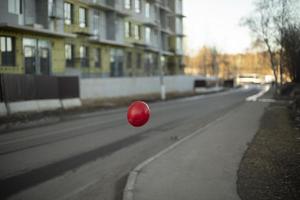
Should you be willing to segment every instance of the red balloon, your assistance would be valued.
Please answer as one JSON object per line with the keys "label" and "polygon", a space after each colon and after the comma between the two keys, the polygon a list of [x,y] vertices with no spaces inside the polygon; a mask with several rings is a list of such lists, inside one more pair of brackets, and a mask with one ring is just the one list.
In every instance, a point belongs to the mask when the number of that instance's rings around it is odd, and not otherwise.
{"label": "red balloon", "polygon": [[148,121],[150,117],[150,111],[149,107],[145,102],[141,101],[135,101],[129,106],[127,114],[127,119],[130,124],[135,127],[140,127],[146,124]]}

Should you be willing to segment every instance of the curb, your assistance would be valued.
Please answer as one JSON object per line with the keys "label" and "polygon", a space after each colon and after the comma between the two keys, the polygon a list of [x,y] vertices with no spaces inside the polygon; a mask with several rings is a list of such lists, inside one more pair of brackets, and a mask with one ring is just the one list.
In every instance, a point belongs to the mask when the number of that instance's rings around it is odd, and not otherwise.
{"label": "curb", "polygon": [[175,143],[151,157],[140,164],[131,171],[130,170],[129,175],[127,179],[126,185],[123,191],[123,196],[122,200],[134,200],[133,196],[134,194],[135,186],[138,175],[140,174],[144,167],[145,167],[155,160],[157,159],[168,152],[172,150],[178,146],[182,143],[196,135],[204,131],[212,125],[216,123],[217,122],[221,121],[228,115],[234,112],[240,105],[239,106],[232,110],[226,113],[215,120],[198,129]]}

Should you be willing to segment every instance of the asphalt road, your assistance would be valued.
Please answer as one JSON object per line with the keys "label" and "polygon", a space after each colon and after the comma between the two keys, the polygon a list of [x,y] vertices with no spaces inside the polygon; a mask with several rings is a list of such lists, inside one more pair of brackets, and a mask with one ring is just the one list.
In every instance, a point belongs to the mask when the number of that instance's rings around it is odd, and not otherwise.
{"label": "asphalt road", "polygon": [[159,102],[150,104],[151,112],[150,122],[142,128],[133,128],[127,124],[126,115],[126,108],[77,115],[73,119],[55,124],[0,135],[0,199],[22,199],[26,200],[71,199],[88,199],[112,200],[121,199],[122,192],[129,171],[143,161],[185,136],[190,134],[201,127],[223,115],[236,106],[244,102],[245,98],[258,92],[258,88],[250,88],[246,89],[240,89],[222,93],[163,102]]}

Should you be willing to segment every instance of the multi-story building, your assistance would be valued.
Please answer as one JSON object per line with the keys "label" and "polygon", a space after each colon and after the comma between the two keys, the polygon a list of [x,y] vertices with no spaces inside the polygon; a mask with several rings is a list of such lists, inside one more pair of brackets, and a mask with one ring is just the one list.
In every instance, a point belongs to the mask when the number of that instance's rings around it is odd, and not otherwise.
{"label": "multi-story building", "polygon": [[64,75],[78,75],[83,77],[100,76],[132,76],[159,75],[162,71],[166,74],[176,74],[183,73],[183,25],[182,0],[0,0],[0,73],[37,74]]}

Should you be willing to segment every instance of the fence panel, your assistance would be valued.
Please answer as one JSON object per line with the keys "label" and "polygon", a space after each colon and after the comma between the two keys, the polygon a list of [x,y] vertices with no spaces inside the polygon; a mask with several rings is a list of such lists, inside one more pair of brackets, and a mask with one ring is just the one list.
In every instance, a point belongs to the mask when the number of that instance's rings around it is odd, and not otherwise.
{"label": "fence panel", "polygon": [[26,75],[4,74],[0,74],[0,101],[11,102],[31,100],[48,99],[79,98],[79,81],[78,77],[60,77],[41,75]]}
{"label": "fence panel", "polygon": [[58,77],[58,83],[59,93],[59,97],[60,99],[71,98],[79,98],[79,78],[77,77]]}
{"label": "fence panel", "polygon": [[42,76],[35,76],[36,92],[36,99],[57,99],[59,98],[58,83],[57,77],[41,75]]}

